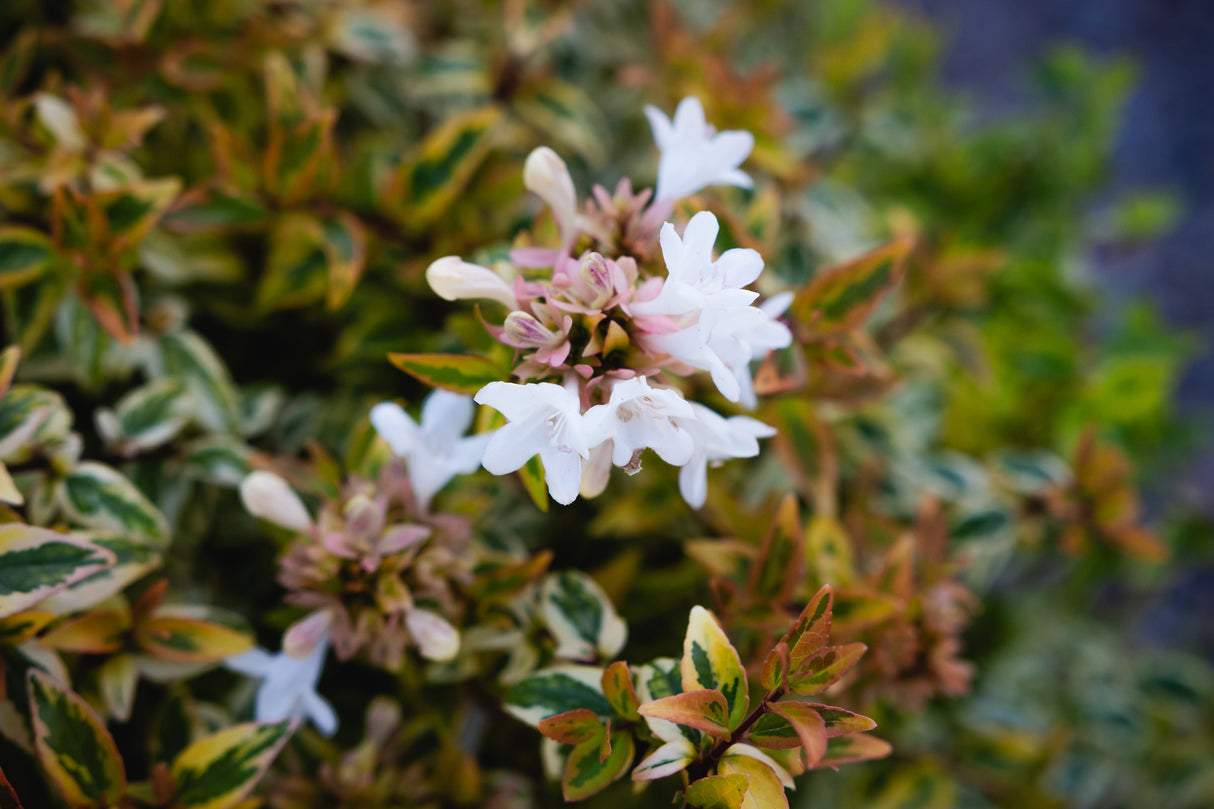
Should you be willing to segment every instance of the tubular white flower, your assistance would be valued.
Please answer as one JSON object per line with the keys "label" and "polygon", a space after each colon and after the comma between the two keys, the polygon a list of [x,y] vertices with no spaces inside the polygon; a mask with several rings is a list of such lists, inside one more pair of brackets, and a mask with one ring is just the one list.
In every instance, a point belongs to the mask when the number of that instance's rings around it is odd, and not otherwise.
{"label": "tubular white flower", "polygon": [[440,297],[449,301],[465,299],[485,299],[497,301],[512,310],[517,308],[517,300],[509,284],[491,269],[465,261],[457,256],[446,256],[435,261],[427,268],[426,279],[433,291]]}
{"label": "tubular white flower", "polygon": [[481,389],[474,398],[477,403],[490,406],[502,413],[510,422],[495,432],[485,448],[483,464],[488,471],[497,475],[507,474],[520,468],[532,457],[538,454],[544,466],[549,493],[559,503],[566,505],[576,499],[580,487],[582,459],[588,458],[590,449],[585,432],[578,394],[574,391],[551,383],[518,384],[493,381]]}
{"label": "tubular white flower", "polygon": [[653,300],[631,304],[632,311],[638,315],[679,315],[702,309],[736,309],[748,306],[758,297],[758,293],[742,289],[756,280],[765,265],[757,251],[746,248],[734,248],[726,251],[715,262],[712,257],[714,244],[719,231],[719,224],[712,212],[702,211],[691,217],[681,240],[672,223],[666,222],[661,229],[660,242],[668,274],[659,295]]}
{"label": "tubular white flower", "polygon": [[680,493],[688,504],[697,509],[703,506],[707,496],[707,468],[710,463],[736,458],[755,457],[759,452],[758,439],[773,436],[777,431],[768,425],[747,416],[735,416],[727,419],[706,407],[695,402],[691,404],[696,419],[682,422],[683,426],[696,442],[692,458],[680,469],[679,478]]}
{"label": "tubular white flower", "polygon": [[682,419],[694,419],[694,411],[676,390],[651,387],[645,377],[639,376],[615,383],[608,403],[590,408],[585,415],[586,431],[591,445],[597,445],[609,439],[613,441],[612,462],[617,466],[628,467],[635,454],[645,448],[651,448],[667,463],[678,467],[688,462],[694,450],[694,440],[680,425]]}
{"label": "tubular white flower", "polygon": [[526,188],[539,196],[551,209],[561,235],[562,246],[567,246],[576,238],[578,217],[576,188],[563,160],[550,147],[542,146],[533,150],[525,160],[523,177]]}
{"label": "tubular white flower", "polygon": [[650,123],[654,138],[660,152],[655,199],[680,199],[712,184],[725,184],[748,188],[753,186],[752,179],[738,168],[754,148],[754,137],[750,132],[739,130],[717,132],[706,120],[702,104],[697,98],[688,96],[678,105],[672,122],[659,108],[647,104],[644,111]]}
{"label": "tubular white flower", "polygon": [[328,640],[324,637],[306,657],[293,657],[284,652],[274,655],[259,647],[226,660],[225,665],[232,670],[262,680],[255,700],[255,718],[260,722],[276,722],[286,719],[307,718],[327,737],[337,730],[337,717],[331,705],[317,693],[316,687],[328,648]]}
{"label": "tubular white flower", "polygon": [[464,437],[464,433],[472,424],[475,413],[474,401],[469,397],[438,389],[429,395],[423,404],[420,427],[398,404],[386,402],[375,405],[370,412],[371,423],[377,432],[390,446],[394,454],[407,460],[412,485],[420,507],[426,511],[432,498],[456,474],[470,474],[479,467],[491,432]]}
{"label": "tubular white flower", "polygon": [[294,531],[306,532],[311,529],[313,522],[305,506],[298,496],[282,478],[272,473],[264,471],[254,471],[245,477],[240,484],[240,495],[246,510],[254,516]]}

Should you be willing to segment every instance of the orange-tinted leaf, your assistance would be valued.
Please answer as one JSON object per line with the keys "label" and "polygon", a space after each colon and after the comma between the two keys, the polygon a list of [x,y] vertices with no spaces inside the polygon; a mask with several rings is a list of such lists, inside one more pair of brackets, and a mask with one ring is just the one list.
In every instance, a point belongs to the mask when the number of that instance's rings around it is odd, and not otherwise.
{"label": "orange-tinted leaf", "polygon": [[541,734],[562,744],[575,745],[593,739],[601,740],[606,734],[606,728],[594,712],[584,707],[545,718],[539,722],[538,729]]}
{"label": "orange-tinted leaf", "polygon": [[884,740],[865,733],[858,733],[836,737],[829,740],[826,754],[816,766],[820,768],[826,767],[837,769],[840,765],[883,758],[892,751],[892,746]]}
{"label": "orange-tinted leaf", "polygon": [[636,721],[638,717],[639,702],[628,666],[624,661],[617,661],[606,668],[603,674],[602,683],[604,694],[619,718]]}
{"label": "orange-tinted leaf", "polygon": [[806,658],[799,663],[794,659],[794,669],[789,678],[792,692],[799,695],[813,695],[821,692],[838,680],[868,649],[864,643],[853,643],[845,645],[828,647]]}
{"label": "orange-tinted leaf", "polygon": [[790,310],[801,322],[809,334],[815,336],[845,333],[862,326],[885,294],[900,279],[906,258],[913,244],[908,238],[900,238],[844,264],[819,274],[795,297]]}
{"label": "orange-tinted leaf", "polygon": [[823,717],[812,708],[802,703],[794,702],[778,702],[770,705],[770,709],[788,721],[796,732],[800,745],[804,751],[810,766],[816,765],[826,752],[828,735]]}
{"label": "orange-tinted leaf", "polygon": [[832,618],[833,592],[830,586],[826,585],[819,590],[802,611],[794,625],[781,641],[789,646],[790,654],[790,669],[798,669],[805,658],[824,648],[829,639]]}
{"label": "orange-tinted leaf", "polygon": [[103,609],[90,612],[62,623],[43,636],[41,640],[42,645],[61,651],[86,654],[104,654],[116,651],[122,646],[125,633],[130,627],[130,617],[117,609]]}
{"label": "orange-tinted leaf", "polygon": [[718,738],[727,739],[731,734],[729,708],[725,698],[718,689],[699,689],[658,699],[640,706],[639,711],[640,715],[657,719],[662,719],[703,731]]}

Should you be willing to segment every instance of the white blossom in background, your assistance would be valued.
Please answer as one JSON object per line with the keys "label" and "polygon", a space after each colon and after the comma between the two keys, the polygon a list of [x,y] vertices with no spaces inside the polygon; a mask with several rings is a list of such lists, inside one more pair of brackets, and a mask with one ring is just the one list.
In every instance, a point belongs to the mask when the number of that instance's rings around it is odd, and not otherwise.
{"label": "white blossom in background", "polygon": [[591,407],[585,414],[585,429],[590,445],[595,447],[609,440],[613,442],[612,462],[631,471],[640,469],[633,457],[645,448],[653,449],[663,461],[678,467],[689,461],[695,448],[693,438],[680,425],[680,420],[695,418],[691,405],[675,390],[651,387],[644,376],[614,383],[608,403]]}
{"label": "white blossom in background", "polygon": [[504,415],[509,423],[495,431],[484,450],[483,465],[492,474],[501,475],[516,471],[538,453],[543,464],[549,493],[558,503],[566,505],[576,499],[580,488],[582,460],[588,458],[590,449],[585,432],[578,392],[552,383],[517,384],[493,381],[481,389],[474,398],[477,403],[492,407]]}
{"label": "white blossom in background", "polygon": [[739,130],[717,132],[706,120],[703,106],[697,98],[688,96],[680,102],[672,120],[656,107],[648,104],[644,110],[660,153],[655,200],[676,200],[690,195],[710,185],[721,184],[750,188],[754,184],[749,176],[738,168],[754,148],[754,137],[750,132]]}
{"label": "white blossom in background", "polygon": [[281,477],[266,471],[254,471],[245,477],[240,484],[240,496],[247,511],[253,515],[288,529],[300,532],[308,532],[313,526],[312,519],[300,498]]}
{"label": "white blossom in background", "polygon": [[630,308],[635,315],[680,315],[703,309],[735,309],[748,306],[758,298],[758,293],[743,289],[758,278],[765,264],[757,251],[746,248],[732,248],[713,261],[713,249],[720,225],[712,212],[703,211],[694,215],[688,223],[681,239],[671,223],[664,223],[660,233],[660,243],[668,274],[658,296],[652,300],[633,303]]}
{"label": "white blossom in background", "polygon": [[772,436],[776,433],[775,429],[764,423],[747,416],[735,416],[727,419],[706,407],[694,402],[689,404],[695,415],[694,419],[683,422],[684,430],[692,436],[695,446],[692,457],[680,470],[678,479],[680,492],[686,502],[697,509],[704,505],[707,493],[707,468],[709,464],[736,458],[756,457],[760,449],[758,439]]}
{"label": "white blossom in background", "polygon": [[256,696],[254,711],[258,722],[275,722],[287,719],[309,719],[323,735],[331,735],[337,730],[337,717],[331,705],[317,693],[316,687],[329,646],[327,638],[316,644],[306,657],[294,657],[284,652],[274,655],[259,647],[226,660],[225,665],[230,669],[262,681]]}
{"label": "white blossom in background", "polygon": [[469,474],[479,468],[491,433],[463,436],[475,418],[475,405],[472,398],[439,389],[431,393],[424,402],[419,426],[398,404],[386,402],[375,405],[370,412],[370,420],[377,433],[388,443],[395,455],[407,460],[411,483],[421,509],[426,511],[431,500],[456,474]]}

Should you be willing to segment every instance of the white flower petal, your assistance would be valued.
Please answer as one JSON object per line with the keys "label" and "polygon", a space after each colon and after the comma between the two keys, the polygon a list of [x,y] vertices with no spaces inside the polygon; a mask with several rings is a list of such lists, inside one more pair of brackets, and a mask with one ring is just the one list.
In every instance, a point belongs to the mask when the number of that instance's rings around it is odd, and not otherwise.
{"label": "white flower petal", "polygon": [[370,414],[370,421],[377,433],[389,446],[394,454],[400,457],[406,457],[419,443],[419,427],[401,406],[392,402],[382,402],[372,407]]}
{"label": "white flower petal", "polygon": [[428,395],[422,407],[420,427],[432,446],[449,446],[459,439],[472,424],[476,408],[472,398],[441,389],[437,389]]}
{"label": "white flower petal", "polygon": [[539,452],[544,466],[546,480],[550,496],[557,502],[567,506],[577,498],[581,484],[582,460],[580,455],[572,451],[562,451],[551,446]]}
{"label": "white flower petal", "polygon": [[254,471],[241,480],[240,495],[246,510],[254,516],[295,531],[306,532],[312,527],[312,521],[305,506],[298,496],[282,478],[272,473],[264,471]]}

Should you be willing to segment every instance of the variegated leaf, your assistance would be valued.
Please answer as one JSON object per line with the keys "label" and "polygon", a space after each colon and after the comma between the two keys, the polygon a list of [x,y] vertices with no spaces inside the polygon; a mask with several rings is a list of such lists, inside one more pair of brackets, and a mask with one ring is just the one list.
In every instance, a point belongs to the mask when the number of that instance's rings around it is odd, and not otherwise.
{"label": "variegated leaf", "polygon": [[605,592],[593,579],[581,572],[570,570],[552,574],[544,578],[541,586],[540,609],[544,622],[558,642],[554,653],[558,658],[581,661],[589,661],[599,658],[609,659],[615,656],[623,646],[627,633],[626,625],[616,612]]}
{"label": "variegated leaf", "polygon": [[754,757],[737,754],[732,747],[721,760],[717,768],[717,775],[744,775],[748,777],[748,786],[740,806],[744,809],[788,809],[788,800],[781,779],[772,766]]}
{"label": "variegated leaf", "polygon": [[541,670],[515,684],[508,693],[505,703],[506,711],[527,724],[536,725],[543,719],[580,708],[585,708],[604,718],[610,718],[613,713],[612,707],[603,694],[601,686],[602,669],[589,666],[564,665]]}
{"label": "variegated leaf", "polygon": [[99,716],[81,697],[57,684],[49,677],[37,671],[31,671],[28,676],[31,716],[38,759],[50,780],[68,804],[74,807],[103,807],[116,804],[125,791],[126,781],[123,764],[113,740]]}
{"label": "variegated leaf", "polygon": [[721,691],[729,707],[728,718],[730,730],[737,728],[746,715],[749,703],[747,678],[738,653],[711,612],[698,605],[691,609],[681,665],[682,687],[684,691],[711,689]]}
{"label": "variegated leaf", "polygon": [[648,718],[660,719],[700,730],[719,739],[728,739],[731,734],[729,707],[722,693],[715,689],[700,689],[670,696],[647,703],[639,707],[639,713]]}
{"label": "variegated leaf", "polygon": [[469,396],[474,395],[488,383],[505,379],[509,376],[510,368],[490,358],[474,355],[444,354],[414,354],[392,353],[388,358],[397,367],[430,386]]}
{"label": "variegated leaf", "polygon": [[0,525],[0,617],[25,610],[73,583],[114,564],[116,558],[110,551],[73,537],[18,523]]}
{"label": "variegated leaf", "polygon": [[691,784],[684,793],[684,798],[689,805],[698,809],[740,809],[749,787],[750,778],[748,774],[740,772],[726,775],[712,775],[699,779]]}
{"label": "variegated leaf", "polygon": [[169,531],[167,521],[159,511],[129,480],[112,468],[96,462],[87,461],[80,464],[61,480],[56,486],[56,500],[71,520],[87,528],[114,531],[163,543],[168,541]]}
{"label": "variegated leaf", "polygon": [[228,728],[191,744],[176,757],[169,768],[178,789],[172,805],[180,809],[230,809],[240,804],[260,780],[294,729],[294,723],[286,721],[272,724],[248,723]]}
{"label": "variegated leaf", "polygon": [[797,663],[789,678],[792,693],[799,695],[811,695],[820,693],[832,685],[866,652],[867,648],[864,643],[854,643],[846,645],[827,647]]}
{"label": "variegated leaf", "polygon": [[592,738],[577,744],[567,758],[562,780],[562,792],[566,801],[582,800],[600,791],[623,776],[632,764],[635,752],[635,743],[630,730],[619,730],[610,733],[605,750],[603,741]]}
{"label": "variegated leaf", "polygon": [[223,623],[203,619],[158,614],[139,623],[136,633],[136,641],[145,652],[164,661],[183,664],[214,663],[248,650],[254,644],[251,635]]}

